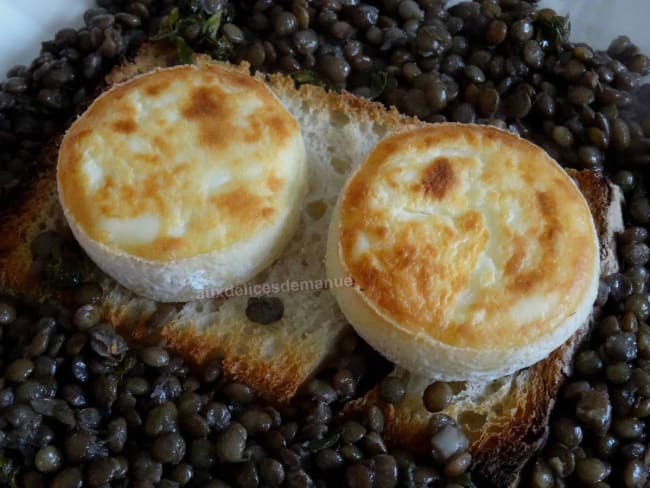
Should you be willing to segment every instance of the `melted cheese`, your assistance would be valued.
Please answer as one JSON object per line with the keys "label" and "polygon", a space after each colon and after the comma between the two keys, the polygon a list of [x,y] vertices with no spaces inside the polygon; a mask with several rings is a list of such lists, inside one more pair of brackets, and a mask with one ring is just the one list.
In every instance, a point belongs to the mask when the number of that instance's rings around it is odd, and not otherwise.
{"label": "melted cheese", "polygon": [[[564,342],[588,316],[595,297],[599,272],[599,244],[588,204],[568,175],[540,148],[509,133],[487,127],[440,124],[396,133],[383,139],[351,177],[341,195],[329,235],[328,266],[331,275],[351,275],[357,288],[334,290],[345,314],[366,340],[398,364],[422,374],[438,372],[437,377],[467,378],[496,371],[503,374],[540,359]],[[469,352],[490,351],[490,355],[467,357]],[[475,364],[464,369],[463,362]]]}
{"label": "melted cheese", "polygon": [[176,260],[226,249],[263,231],[285,217],[288,209],[295,205],[303,188],[304,147],[298,123],[262,82],[242,73],[217,66],[201,69],[191,66],[182,66],[149,73],[110,90],[98,98],[72,126],[61,144],[58,167],[59,194],[67,214],[89,238],[119,252],[151,261]]}

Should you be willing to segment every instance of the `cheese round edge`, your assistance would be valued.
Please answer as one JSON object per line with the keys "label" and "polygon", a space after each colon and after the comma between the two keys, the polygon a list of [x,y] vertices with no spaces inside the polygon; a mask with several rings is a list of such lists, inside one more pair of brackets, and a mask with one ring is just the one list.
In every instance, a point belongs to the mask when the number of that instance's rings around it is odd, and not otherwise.
{"label": "cheese round edge", "polygon": [[[598,238],[588,205],[575,184],[562,168],[540,148],[510,133],[491,127],[447,123],[419,128],[410,128],[388,135],[373,148],[367,158],[350,176],[339,196],[329,228],[326,261],[328,279],[351,277],[355,286],[331,289],[343,313],[361,337],[391,361],[416,374],[443,381],[478,381],[494,379],[514,372],[542,360],[574,334],[590,316],[598,289],[600,263]],[[386,234],[381,234],[381,242],[398,240],[389,218],[383,222],[364,205],[375,188],[370,186],[360,193],[355,182],[364,181],[369,173],[381,175],[381,158],[376,152],[386,148],[398,155],[402,152],[417,159],[417,141],[430,148],[449,138],[453,146],[460,148],[458,153],[471,160],[484,142],[483,136],[498,145],[500,154],[521,151],[539,159],[562,187],[558,194],[566,192],[579,221],[580,249],[572,254],[582,267],[576,280],[580,289],[571,293],[573,300],[562,317],[550,317],[550,322],[537,324],[536,334],[528,339],[518,341],[504,335],[504,331],[479,318],[468,326],[462,324],[438,338],[426,328],[396,318],[385,305],[400,297],[380,295],[384,302],[372,298],[359,281],[359,266],[354,271],[347,265],[342,244],[342,218],[350,215],[349,200],[353,193],[364,219],[379,228],[387,224]],[[385,277],[390,284],[385,294],[394,294],[401,285],[411,286],[416,281],[403,275],[412,271],[406,264],[405,272]],[[421,299],[425,308],[440,308],[440,298],[435,295]],[[454,335],[472,335],[472,327],[484,329],[472,340],[448,340]],[[403,203],[393,194],[382,196],[393,206]],[[502,292],[503,307],[507,308],[508,294]],[[374,158],[377,166],[368,171],[369,160]],[[454,278],[453,270],[449,276],[439,276],[440,281]],[[516,331],[520,325],[513,323],[509,331]],[[457,197],[453,192],[440,200]],[[422,311],[416,309],[409,312],[413,316]],[[500,287],[497,277],[493,277],[495,286]],[[415,255],[424,249],[416,246]],[[440,324],[432,323],[429,328],[434,329]],[[416,285],[410,291],[418,290]]]}
{"label": "cheese round edge", "polygon": [[[98,267],[121,284],[139,295],[162,302],[184,301],[213,296],[226,289],[243,283],[270,265],[283,251],[300,222],[302,202],[307,192],[306,154],[299,124],[264,83],[235,68],[220,63],[200,67],[189,65],[154,70],[115,86],[100,95],[72,125],[62,140],[57,167],[57,182],[59,198],[64,214],[77,241]],[[86,214],[85,206],[92,202],[93,194],[78,198],[86,182],[79,180],[85,155],[74,153],[87,142],[79,138],[100,136],[91,146],[95,150],[107,140],[114,143],[104,146],[109,158],[115,157],[133,137],[127,131],[135,120],[135,134],[151,117],[146,108],[140,120],[120,112],[119,107],[130,97],[138,98],[143,90],[150,90],[143,98],[153,104],[154,115],[175,114],[163,129],[168,131],[156,134],[156,142],[166,145],[166,153],[178,163],[177,151],[186,153],[188,166],[193,170],[191,158],[196,151],[201,162],[185,182],[206,181],[217,188],[212,201],[215,208],[205,208],[191,217],[200,224],[195,230],[189,218],[185,225],[190,230],[180,239],[154,239],[154,244],[136,242],[131,248],[106,241],[104,229],[90,228],[96,220]],[[169,230],[172,226],[164,212],[176,212],[175,199],[194,198],[199,193],[192,188],[185,193],[180,183],[171,193],[165,186],[153,193],[153,200],[163,201],[161,220]],[[248,123],[253,123],[245,141],[235,131],[240,100]],[[146,186],[130,180],[129,191],[143,191],[135,197],[139,206],[147,205],[152,196],[146,193]],[[179,145],[170,129],[178,128],[179,120],[186,125],[180,142],[194,138],[194,146]],[[123,200],[112,195],[105,200],[108,213],[119,213]],[[219,104],[223,91],[231,91],[228,106],[218,114],[209,112]],[[118,134],[115,140],[105,133],[112,124]],[[77,173],[71,176],[70,159],[77,159]],[[216,176],[204,176],[201,172],[212,167],[216,168]],[[190,110],[196,111],[196,120],[183,120]],[[207,99],[191,101],[192,90]],[[157,146],[148,145],[149,153],[160,156]],[[155,105],[161,96],[174,105]],[[130,170],[127,159],[135,151],[126,147],[126,169]],[[219,141],[211,145],[207,137],[216,137]],[[226,185],[228,192],[219,193],[220,185]],[[164,153],[155,162],[165,164]],[[150,140],[154,137],[145,130],[144,138]],[[206,233],[213,236],[213,240],[200,238]],[[240,154],[244,141],[248,152]],[[261,105],[265,110],[252,112]],[[136,217],[132,229],[140,223]],[[266,186],[255,186],[259,180]],[[240,170],[248,176],[240,178]],[[157,178],[155,172],[145,173]],[[229,165],[240,165],[230,170]]]}

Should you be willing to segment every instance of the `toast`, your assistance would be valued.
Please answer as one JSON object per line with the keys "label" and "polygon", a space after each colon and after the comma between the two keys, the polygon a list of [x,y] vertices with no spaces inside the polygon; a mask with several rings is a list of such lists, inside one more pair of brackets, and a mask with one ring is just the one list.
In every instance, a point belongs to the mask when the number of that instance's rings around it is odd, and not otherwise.
{"label": "toast", "polygon": [[[407,124],[422,123],[383,106],[346,94],[327,93],[319,87],[304,85],[297,89],[292,78],[272,74],[267,80],[269,87],[301,124],[307,152],[309,189],[298,230],[278,260],[251,282],[273,284],[296,283],[309,290],[277,294],[284,303],[284,314],[281,320],[268,325],[261,325],[248,320],[245,313],[248,296],[220,297],[162,306],[151,300],[135,295],[101,273],[93,266],[89,279],[98,281],[104,291],[103,314],[119,331],[136,340],[165,340],[169,347],[199,366],[216,357],[222,357],[224,374],[251,385],[270,401],[282,403],[291,399],[299,387],[336,348],[336,342],[348,326],[331,293],[322,287],[325,276],[324,256],[329,219],[340,189],[348,174],[383,135]],[[65,229],[64,220],[57,201],[55,174],[57,148],[54,144],[45,154],[42,163],[43,171],[27,190],[25,199],[6,212],[0,227],[0,262],[6,292],[31,301],[41,301],[51,292],[30,275],[32,259],[29,244],[38,233],[46,229]],[[133,62],[115,68],[107,77],[108,84],[113,85],[155,68],[172,65],[176,58],[163,46],[150,44],[143,47]],[[196,64],[212,62],[207,56],[196,56]],[[210,297],[214,290],[206,290],[206,296]],[[244,64],[239,69],[249,71]]]}
{"label": "toast", "polygon": [[[452,417],[463,427],[471,442],[474,471],[487,485],[497,487],[516,486],[519,473],[525,464],[543,444],[547,435],[549,418],[561,385],[571,372],[573,354],[588,335],[592,324],[599,316],[599,306],[594,306],[591,316],[566,343],[545,359],[528,368],[490,382],[450,382],[454,395],[452,404],[442,412]],[[346,404],[345,414],[350,415],[362,412],[375,405],[381,408],[386,418],[385,438],[393,443],[424,454],[429,447],[428,422],[432,415],[424,407],[421,395],[430,382],[425,378],[413,375],[397,366],[390,374],[402,379],[406,386],[406,396],[396,405],[385,404],[379,398],[378,386],[371,390],[361,399]],[[611,184],[600,172],[568,170],[588,202],[595,221],[601,246],[601,278],[618,271],[615,234],[623,229],[621,205],[622,194],[619,188]]]}
{"label": "toast", "polygon": [[[247,297],[222,297],[164,306],[132,294],[91,267],[88,278],[99,282],[104,291],[102,306],[104,317],[132,339],[147,341],[165,340],[167,345],[199,366],[217,356],[222,358],[224,374],[253,386],[265,397],[276,402],[288,402],[300,387],[336,349],[337,339],[349,328],[330,291],[316,290],[277,294],[285,304],[283,319],[270,325],[257,325],[246,318]],[[383,135],[406,125],[422,123],[395,110],[345,93],[337,94],[307,85],[296,87],[291,78],[275,74],[265,79],[272,90],[301,124],[308,154],[310,187],[298,233],[275,264],[252,281],[256,283],[314,282],[325,278],[324,259],[328,222],[339,191],[351,171]],[[566,344],[537,365],[495,382],[469,385],[455,384],[457,403],[450,411],[469,432],[477,473],[490,485],[505,486],[513,482],[522,466],[543,441],[554,399],[562,379],[569,373],[572,354],[589,329],[587,324]],[[30,241],[44,229],[66,229],[57,200],[55,174],[57,146],[55,142],[43,156],[42,171],[17,203],[0,219],[0,266],[5,291],[33,302],[44,300],[54,292],[33,277]],[[387,415],[387,434],[394,443],[425,450],[428,415],[421,405],[421,392],[428,382],[398,370],[394,371],[408,381],[408,395],[394,408],[378,402],[376,389],[347,406],[348,415],[379,404]],[[589,202],[600,233],[604,275],[613,272],[617,267],[613,234],[621,228],[620,191],[608,183],[602,175],[585,171],[573,173]],[[106,79],[111,85],[153,69],[174,64],[174,54],[158,45],[144,45],[134,61],[114,69]],[[200,55],[194,59],[197,64],[212,62]]]}

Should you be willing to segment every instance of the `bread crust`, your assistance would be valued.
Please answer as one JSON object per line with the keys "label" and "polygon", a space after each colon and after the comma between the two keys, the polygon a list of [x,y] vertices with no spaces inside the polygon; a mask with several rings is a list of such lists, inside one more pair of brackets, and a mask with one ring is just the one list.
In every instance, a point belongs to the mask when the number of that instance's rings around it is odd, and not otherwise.
{"label": "bread crust", "polygon": [[30,302],[38,301],[48,292],[42,281],[31,271],[32,257],[29,243],[40,232],[45,229],[64,229],[65,224],[56,195],[55,169],[60,138],[55,138],[42,152],[39,158],[40,167],[38,172],[22,184],[11,206],[5,207],[0,213],[0,284],[4,292],[24,299]]}

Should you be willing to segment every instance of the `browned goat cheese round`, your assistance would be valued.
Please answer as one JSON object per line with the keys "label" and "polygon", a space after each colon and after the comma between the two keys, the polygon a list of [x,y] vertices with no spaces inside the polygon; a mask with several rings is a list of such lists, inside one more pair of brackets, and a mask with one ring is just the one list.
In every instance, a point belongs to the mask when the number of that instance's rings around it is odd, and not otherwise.
{"label": "browned goat cheese round", "polygon": [[114,87],[99,97],[71,127],[60,147],[57,175],[60,202],[73,233],[88,255],[109,275],[137,293],[161,301],[190,300],[207,289],[220,289],[245,282],[276,259],[292,234],[299,219],[301,205],[306,189],[305,150],[299,124],[262,81],[225,64],[199,67],[188,65],[153,71]]}
{"label": "browned goat cheese round", "polygon": [[505,375],[539,361],[567,340],[588,319],[597,293],[599,274],[599,245],[594,223],[585,199],[567,173],[540,148],[512,134],[490,127],[455,124],[436,124],[398,132],[382,139],[348,180],[340,196],[329,231],[327,263],[329,277],[352,277],[355,287],[334,289],[339,305],[359,334],[396,364],[416,373],[443,380],[487,379]]}

